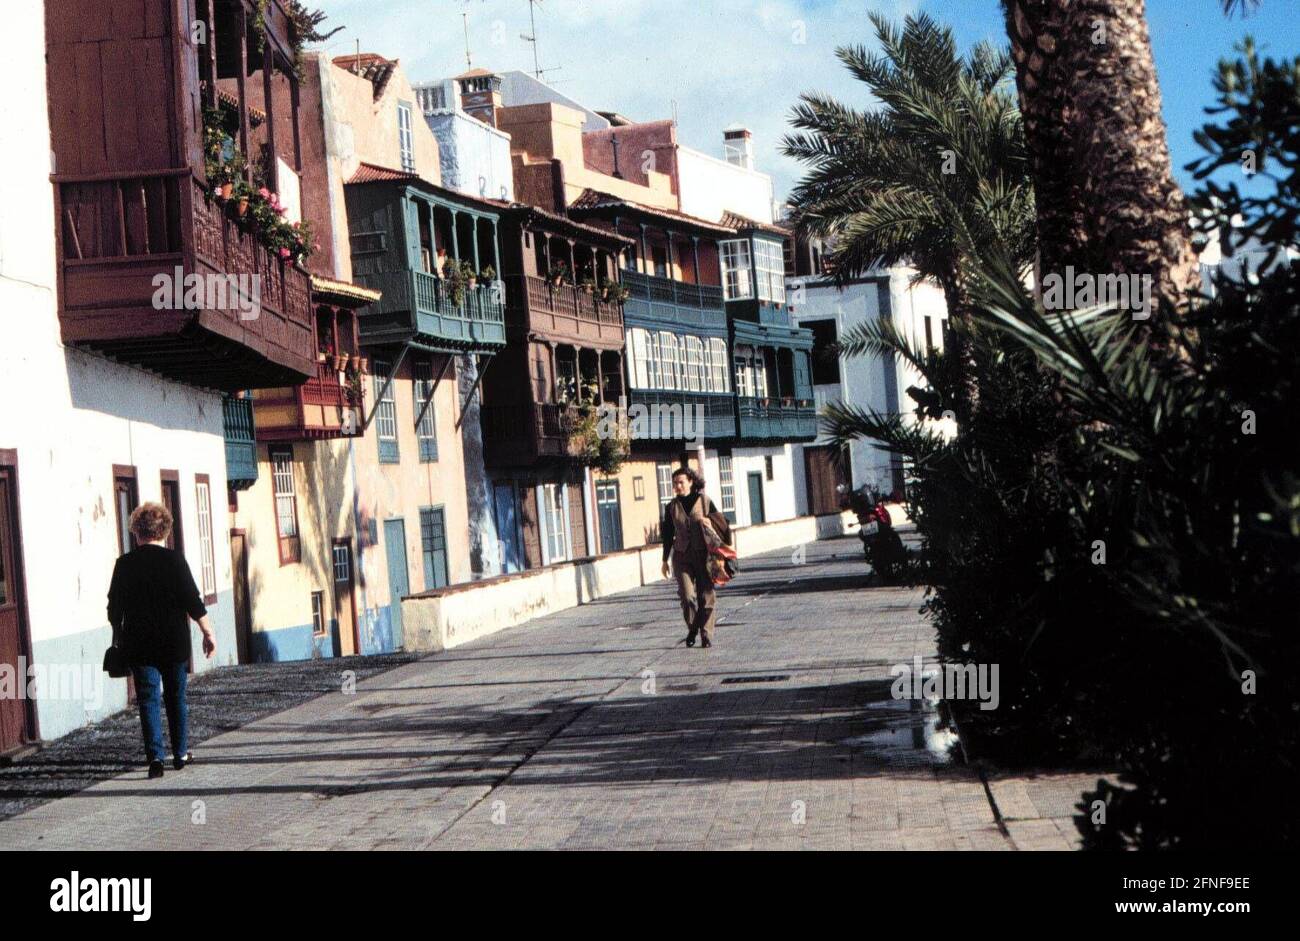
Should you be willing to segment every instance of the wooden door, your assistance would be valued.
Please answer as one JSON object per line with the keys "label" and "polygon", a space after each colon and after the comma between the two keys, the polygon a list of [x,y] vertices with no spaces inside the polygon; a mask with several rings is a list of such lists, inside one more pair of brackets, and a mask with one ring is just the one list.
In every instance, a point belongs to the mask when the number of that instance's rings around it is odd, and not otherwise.
{"label": "wooden door", "polygon": [[844,468],[848,457],[843,461],[836,460],[836,452],[833,446],[805,446],[804,453],[809,512],[815,516],[839,512],[842,495],[851,488]]}
{"label": "wooden door", "polygon": [[353,564],[351,545],[347,540],[335,540],[332,549],[332,572],[334,595],[334,613],[338,623],[340,636],[352,637],[355,653],[369,653],[362,646],[356,615],[354,593],[354,581],[352,573]]}
{"label": "wooden door", "polygon": [[615,480],[599,481],[596,486],[600,541],[600,549],[603,555],[619,551],[623,549],[623,537],[621,521],[621,506],[619,482]]}
{"label": "wooden door", "polygon": [[15,469],[0,465],[0,664],[12,670],[15,694],[21,689],[24,694],[0,698],[0,755],[34,739],[33,716],[25,692],[30,654],[25,616],[24,584],[20,567],[20,536],[17,520]]}
{"label": "wooden door", "polygon": [[172,530],[168,537],[167,546],[179,552],[184,553],[184,544],[181,509],[179,477],[172,472],[164,471],[161,483],[161,493],[162,503],[171,514],[174,522]]}
{"label": "wooden door", "polygon": [[390,595],[390,622],[392,630],[393,649],[401,649],[404,642],[404,633],[402,619],[402,598],[410,594],[410,584],[404,520],[400,519],[384,520],[385,547]]}
{"label": "wooden door", "polygon": [[252,644],[251,637],[252,629],[247,542],[246,534],[241,530],[231,530],[230,541],[232,564],[232,587],[236,632],[237,657],[240,664],[252,663]]}
{"label": "wooden door", "polygon": [[507,574],[520,571],[524,568],[518,532],[519,531],[516,495],[513,483],[497,483],[494,488],[494,496],[496,523],[500,550],[502,573]]}

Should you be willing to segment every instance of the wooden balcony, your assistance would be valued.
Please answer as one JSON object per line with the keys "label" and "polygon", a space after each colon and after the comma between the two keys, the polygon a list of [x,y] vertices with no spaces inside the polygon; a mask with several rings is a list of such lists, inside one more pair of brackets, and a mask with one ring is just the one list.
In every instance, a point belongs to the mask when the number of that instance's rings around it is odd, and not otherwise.
{"label": "wooden balcony", "polygon": [[515,275],[505,278],[508,305],[524,310],[528,329],[566,343],[601,349],[619,349],[623,343],[623,318],[621,304],[600,301],[599,296],[570,284],[557,285],[538,276]]}
{"label": "wooden balcony", "polygon": [[257,448],[255,434],[255,422],[251,399],[225,396],[223,400],[223,426],[225,442],[228,487],[235,490],[243,490],[252,486],[258,479]]}
{"label": "wooden balcony", "polygon": [[703,437],[706,441],[731,440],[736,434],[735,399],[731,393],[705,393],[675,390],[632,389],[628,395],[629,408],[639,405],[645,407],[647,420],[646,434],[637,436],[636,440],[667,442],[679,442]]}
{"label": "wooden balcony", "polygon": [[188,167],[144,174],[104,174],[91,177],[55,176],[62,262],[59,310],[63,340],[189,384],[226,391],[294,385],[315,374],[309,280],[306,272],[272,254],[236,216],[231,206],[213,202]]}
{"label": "wooden balcony", "polygon": [[414,341],[431,348],[454,352],[495,352],[506,344],[504,306],[499,288],[484,284],[465,289],[463,298],[456,304],[442,280],[425,271],[381,273],[367,277],[357,277],[357,281],[382,292],[384,298],[359,315],[362,344],[381,344]]}
{"label": "wooden balcony", "polygon": [[691,284],[623,269],[619,275],[630,296],[623,310],[626,321],[654,321],[691,326],[721,328],[727,323],[722,288],[718,286]]}
{"label": "wooden balcony", "polygon": [[531,402],[524,406],[484,406],[479,413],[484,441],[484,459],[489,466],[526,466],[541,462],[562,462],[574,459],[578,454],[571,438],[578,416],[576,408],[556,404]]}
{"label": "wooden balcony", "polygon": [[812,399],[737,397],[737,414],[740,440],[766,443],[812,441],[817,438],[817,422],[815,405]]}
{"label": "wooden balcony", "polygon": [[362,390],[367,377],[363,371],[360,385],[351,386],[336,363],[318,363],[316,374],[301,385],[289,388],[257,391],[254,395],[257,441],[269,442],[324,440],[359,436],[363,433],[361,412],[363,401]]}

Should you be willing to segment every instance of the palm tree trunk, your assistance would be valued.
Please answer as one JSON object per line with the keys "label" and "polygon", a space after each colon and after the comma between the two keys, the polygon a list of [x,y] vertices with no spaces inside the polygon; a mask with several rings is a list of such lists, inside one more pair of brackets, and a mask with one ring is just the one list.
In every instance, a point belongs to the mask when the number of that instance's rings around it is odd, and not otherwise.
{"label": "palm tree trunk", "polygon": [[1081,274],[1151,274],[1153,291],[1162,301],[1179,297],[1198,283],[1197,258],[1192,246],[1188,206],[1172,175],[1160,94],[1145,18],[1144,0],[1004,0],[1036,195],[1038,233],[1043,273],[1064,273],[1068,264]]}

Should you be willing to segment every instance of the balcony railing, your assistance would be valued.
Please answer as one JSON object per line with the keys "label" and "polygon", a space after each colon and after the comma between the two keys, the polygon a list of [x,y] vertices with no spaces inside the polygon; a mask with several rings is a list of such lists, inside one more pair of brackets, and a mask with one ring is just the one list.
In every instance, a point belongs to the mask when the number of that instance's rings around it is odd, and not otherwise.
{"label": "balcony railing", "polygon": [[659,303],[670,303],[685,306],[714,309],[723,307],[723,289],[719,286],[691,284],[623,269],[620,276],[632,297]]}
{"label": "balcony railing", "polygon": [[454,301],[444,281],[427,272],[413,271],[413,297],[419,321],[419,332],[450,340],[461,341],[471,346],[482,345],[502,345],[505,341],[504,308],[501,288],[497,285],[479,285],[465,288],[459,303]]}
{"label": "balcony railing", "polygon": [[517,286],[522,286],[530,309],[545,311],[590,322],[620,326],[622,322],[621,306],[615,303],[602,301],[597,294],[589,293],[580,287],[562,283],[558,285],[537,276],[512,276],[511,281]]}
{"label": "balcony railing", "polygon": [[526,464],[538,458],[572,458],[577,456],[577,450],[571,439],[578,417],[577,410],[572,407],[549,403],[532,402],[525,406],[484,406],[479,412],[488,463],[497,464]]}
{"label": "balcony railing", "polygon": [[[187,168],[142,174],[111,174],[87,178],[58,177],[64,275],[60,309],[65,341],[88,345],[181,381],[227,390],[270,387],[297,382],[310,373],[312,338],[309,276],[274,254],[258,241],[256,234],[237,222],[230,207],[211,201],[202,184]],[[158,304],[156,276],[163,274],[174,287]],[[195,275],[203,279],[201,300],[195,308],[189,279]]]}
{"label": "balcony railing", "polygon": [[816,409],[812,399],[739,397],[737,401],[739,424],[739,438],[772,441],[814,440],[817,435]]}
{"label": "balcony railing", "polygon": [[647,426],[643,435],[637,435],[634,440],[680,441],[702,437],[706,439],[731,439],[736,432],[734,399],[731,394],[703,393],[674,390],[631,389],[628,394],[629,407],[638,405],[645,406]]}
{"label": "balcony railing", "polygon": [[237,490],[247,489],[255,483],[258,477],[257,449],[252,404],[252,400],[245,398],[223,397],[223,425],[225,444],[228,486]]}

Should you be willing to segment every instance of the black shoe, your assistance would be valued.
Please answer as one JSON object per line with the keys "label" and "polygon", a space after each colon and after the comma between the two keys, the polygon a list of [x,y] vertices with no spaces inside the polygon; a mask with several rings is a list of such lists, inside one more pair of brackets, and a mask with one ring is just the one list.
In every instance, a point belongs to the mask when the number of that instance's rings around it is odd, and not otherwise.
{"label": "black shoe", "polygon": [[685,640],[685,645],[688,647],[694,647],[696,642],[696,638],[694,634],[689,634]]}
{"label": "black shoe", "polygon": [[159,760],[150,762],[148,772],[148,779],[162,778],[164,775],[164,767],[163,762]]}
{"label": "black shoe", "polygon": [[701,648],[709,648],[713,646],[711,640],[706,637],[701,640]]}
{"label": "black shoe", "polygon": [[174,757],[173,762],[174,769],[178,771],[193,763],[193,757],[192,752],[187,752],[184,756]]}

